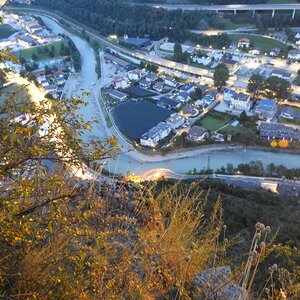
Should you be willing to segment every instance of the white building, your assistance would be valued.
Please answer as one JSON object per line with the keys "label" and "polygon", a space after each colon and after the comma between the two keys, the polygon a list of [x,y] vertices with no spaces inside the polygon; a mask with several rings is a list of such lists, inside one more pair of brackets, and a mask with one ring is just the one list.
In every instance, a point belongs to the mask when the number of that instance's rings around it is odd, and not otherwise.
{"label": "white building", "polygon": [[171,127],[169,125],[164,122],[160,122],[159,124],[151,129],[147,132],[143,134],[140,140],[140,144],[144,146],[152,147],[153,148],[157,146],[159,141],[163,139],[169,135],[171,131]]}
{"label": "white building", "polygon": [[177,113],[172,114],[167,120],[166,118],[166,122],[171,128],[173,130],[183,125],[185,121],[185,117],[181,114]]}
{"label": "white building", "polygon": [[253,103],[250,96],[243,93],[239,93],[234,97],[233,97],[230,103],[230,107],[240,110],[242,110],[249,111]]}
{"label": "white building", "polygon": [[134,69],[136,70],[129,71],[127,75],[129,80],[132,80],[137,81],[141,78],[142,74],[142,71],[138,69]]}
{"label": "white building", "polygon": [[294,50],[290,50],[288,53],[288,59],[299,60],[300,60],[300,49],[292,49]]}
{"label": "white building", "polygon": [[245,48],[243,47],[248,48],[250,47],[250,40],[247,38],[241,38],[240,40],[239,38],[238,45],[237,43],[238,48]]}
{"label": "white building", "polygon": [[175,78],[167,77],[165,79],[165,84],[169,86],[175,87],[177,82],[176,83],[176,79]]}
{"label": "white building", "polygon": [[231,102],[234,97],[236,96],[236,92],[234,90],[226,89],[224,92],[224,101],[227,102]]}
{"label": "white building", "polygon": [[116,76],[113,80],[112,83],[116,89],[121,88],[121,89],[125,89],[125,88],[129,87],[129,83],[128,82],[125,78],[120,76]]}

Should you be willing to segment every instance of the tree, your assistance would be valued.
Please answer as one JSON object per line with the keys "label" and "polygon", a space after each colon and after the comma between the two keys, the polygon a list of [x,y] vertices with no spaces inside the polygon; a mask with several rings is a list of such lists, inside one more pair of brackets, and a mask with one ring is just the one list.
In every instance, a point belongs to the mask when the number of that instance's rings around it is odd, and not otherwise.
{"label": "tree", "polygon": [[291,86],[290,82],[284,79],[280,78],[276,76],[270,76],[265,82],[265,90],[268,96],[270,97],[274,97],[280,100],[290,99],[291,95]]}
{"label": "tree", "polygon": [[0,88],[4,87],[3,86],[7,81],[7,77],[6,73],[2,70],[0,70]]}
{"label": "tree", "polygon": [[183,57],[182,47],[180,43],[175,43],[174,46],[173,50],[174,54],[173,55],[173,59],[178,62],[182,61]]}
{"label": "tree", "polygon": [[249,93],[253,93],[252,94],[255,99],[263,89],[264,87],[264,79],[261,75],[255,74],[251,76],[248,83],[247,89]]}
{"label": "tree", "polygon": [[203,94],[202,89],[199,87],[198,86],[195,90],[195,94],[198,99],[201,98],[202,98]]}
{"label": "tree", "polygon": [[216,87],[220,90],[223,86],[226,86],[226,83],[229,78],[229,70],[227,66],[223,63],[220,63],[215,69],[213,78],[215,87]]}

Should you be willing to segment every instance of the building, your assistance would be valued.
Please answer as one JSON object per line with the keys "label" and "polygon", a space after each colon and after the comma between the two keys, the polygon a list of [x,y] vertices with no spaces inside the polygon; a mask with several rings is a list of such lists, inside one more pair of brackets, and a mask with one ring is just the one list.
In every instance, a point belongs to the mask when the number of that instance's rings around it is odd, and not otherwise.
{"label": "building", "polygon": [[288,53],[288,59],[295,60],[300,60],[300,49],[292,49],[294,50],[290,50]]}
{"label": "building", "polygon": [[48,93],[50,94],[57,93],[58,87],[55,85],[47,85],[49,86],[45,86],[44,88],[47,94]]}
{"label": "building", "polygon": [[300,140],[300,131],[297,131],[294,127],[276,123],[262,123],[259,128],[260,133],[260,137],[263,139],[267,139],[268,141],[273,140],[287,140],[291,142],[299,142]]}
{"label": "building", "polygon": [[293,107],[289,106],[280,106],[280,112],[279,119],[283,119],[281,118],[292,120],[296,119],[300,119],[300,112],[297,112]]}
{"label": "building", "polygon": [[125,101],[127,99],[127,95],[126,94],[116,90],[113,90],[108,93],[111,98],[121,101]]}
{"label": "building", "polygon": [[290,80],[292,75],[292,73],[286,71],[281,69],[274,69],[271,74],[271,76],[275,76],[281,78],[281,79]]}
{"label": "building", "polygon": [[182,114],[176,113],[172,114],[166,121],[166,122],[171,128],[173,130],[183,125],[185,121],[185,117]]}
{"label": "building", "polygon": [[157,103],[157,105],[162,107],[164,108],[179,109],[181,105],[181,102],[174,99],[172,99],[164,96],[162,97],[161,97]]}
{"label": "building", "polygon": [[123,40],[124,43],[127,44],[132,47],[138,50],[141,50],[142,48],[146,48],[152,44],[150,39],[140,38],[128,38]]}
{"label": "building", "polygon": [[179,89],[184,92],[191,93],[195,90],[195,84],[193,82],[190,82],[186,83],[182,85],[181,85]]}
{"label": "building", "polygon": [[149,71],[145,76],[145,80],[152,82],[156,81],[158,79],[158,75],[154,72]]}
{"label": "building", "polygon": [[175,78],[170,77],[166,77],[164,81],[166,85],[170,86],[175,87],[177,82]]}
{"label": "building", "polygon": [[129,85],[128,81],[123,77],[119,76],[118,76],[114,77],[114,78],[112,82],[113,86],[117,89],[119,88],[124,89],[128,87]]}
{"label": "building", "polygon": [[180,92],[177,96],[177,100],[178,100],[182,102],[186,102],[191,99],[189,93],[185,92]]}
{"label": "building", "polygon": [[127,73],[128,79],[131,80],[136,81],[140,80],[142,75],[142,71],[138,69],[134,69],[136,70],[132,70]]}
{"label": "building", "polygon": [[249,48],[250,46],[250,40],[247,38],[243,38],[239,39],[237,44],[238,48]]}
{"label": "building", "polygon": [[231,99],[230,106],[235,109],[240,110],[248,111],[251,109],[253,102],[251,99],[252,98],[248,95],[243,93],[238,93]]}
{"label": "building", "polygon": [[211,97],[215,100],[216,100],[218,92],[216,89],[213,89],[209,91],[206,93],[206,96],[210,96]]}
{"label": "building", "polygon": [[255,109],[255,112],[260,119],[264,119],[267,120],[267,119],[271,120],[274,116],[276,112],[277,108],[277,104],[276,101],[267,99],[261,99]]}
{"label": "building", "polygon": [[252,54],[255,55],[260,55],[261,51],[261,49],[259,48],[256,48],[252,49]]}
{"label": "building", "polygon": [[191,127],[188,133],[187,139],[194,142],[199,142],[204,140],[208,135],[208,133],[206,129],[199,126],[194,126],[192,127]]}
{"label": "building", "polygon": [[153,89],[157,91],[158,92],[162,92],[164,88],[164,86],[163,82],[158,82],[154,84]]}
{"label": "building", "polygon": [[282,48],[274,47],[276,48],[272,48],[270,51],[270,56],[277,57],[279,56],[282,50],[280,49]]}
{"label": "building", "polygon": [[140,139],[140,144],[144,146],[152,147],[153,148],[157,146],[159,141],[165,138],[169,135],[171,131],[171,127],[166,123],[164,122],[160,122],[159,124],[151,129],[147,132],[142,135]]}
{"label": "building", "polygon": [[144,79],[140,81],[139,84],[140,87],[145,88],[147,89],[151,87],[151,82],[146,80],[147,79]]}
{"label": "building", "polygon": [[128,71],[131,70],[132,70],[136,67],[133,66],[129,63],[123,60],[108,53],[105,53],[104,55],[104,59],[112,63],[117,65],[122,68]]}
{"label": "building", "polygon": [[193,106],[194,105],[188,104],[186,105],[182,108],[182,113],[183,115],[188,117],[195,116],[200,112]]}
{"label": "building", "polygon": [[225,53],[221,59],[220,58],[220,63],[224,63],[228,68],[231,72],[234,72],[238,67],[237,61],[230,58],[229,58]]}
{"label": "building", "polygon": [[235,96],[236,96],[236,92],[234,90],[226,89],[224,92],[224,101],[229,103],[229,101],[230,103]]}

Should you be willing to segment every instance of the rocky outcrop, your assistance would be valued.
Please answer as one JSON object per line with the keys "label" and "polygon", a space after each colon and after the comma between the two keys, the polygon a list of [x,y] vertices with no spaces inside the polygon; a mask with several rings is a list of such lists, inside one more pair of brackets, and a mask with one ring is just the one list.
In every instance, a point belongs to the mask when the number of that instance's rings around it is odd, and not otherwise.
{"label": "rocky outcrop", "polygon": [[197,274],[194,279],[193,282],[194,299],[199,300],[248,300],[249,296],[246,290],[238,285],[234,282],[231,275],[231,271],[229,266],[222,267],[214,268],[207,269]]}

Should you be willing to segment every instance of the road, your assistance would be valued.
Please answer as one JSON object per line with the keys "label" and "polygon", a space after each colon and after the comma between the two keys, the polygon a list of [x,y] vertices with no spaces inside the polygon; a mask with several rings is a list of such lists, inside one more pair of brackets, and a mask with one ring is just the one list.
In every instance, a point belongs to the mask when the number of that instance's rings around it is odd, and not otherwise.
{"label": "road", "polygon": [[[179,180],[193,179],[214,178],[224,180],[230,179],[231,180],[255,183],[260,183],[262,188],[269,190],[277,194],[277,188],[278,184],[283,182],[283,179],[279,178],[267,177],[261,177],[241,175],[227,175],[223,174],[199,175],[190,175],[179,173],[168,169],[160,168],[156,168],[158,169],[153,169],[147,172],[141,176],[135,176],[126,178],[135,182],[146,181],[155,181],[164,178]],[[300,181],[297,181],[297,184],[300,184]]]}
{"label": "road", "polygon": [[205,5],[183,4],[149,4],[151,3],[147,4],[150,5],[156,8],[164,8],[170,10],[176,9],[189,10],[200,10],[221,11],[243,11],[266,10],[300,10],[300,4],[246,4],[224,5]]}

